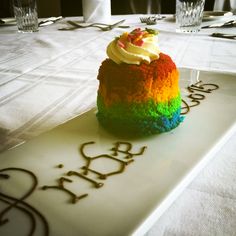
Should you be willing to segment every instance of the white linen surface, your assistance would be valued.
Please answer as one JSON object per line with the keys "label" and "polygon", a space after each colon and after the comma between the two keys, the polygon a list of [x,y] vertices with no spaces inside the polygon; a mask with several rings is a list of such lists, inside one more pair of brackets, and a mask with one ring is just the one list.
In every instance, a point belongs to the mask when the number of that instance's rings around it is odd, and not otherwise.
{"label": "white linen surface", "polygon": [[235,134],[222,149],[214,158],[214,159],[198,176],[187,188],[166,212],[160,218],[145,236],[174,236],[231,236],[236,235],[236,187],[235,183],[236,179],[236,174],[235,170],[236,166],[236,136]]}
{"label": "white linen surface", "polygon": [[[96,93],[98,83],[96,79],[98,69],[101,63],[106,57],[106,47],[108,42],[126,30],[117,28],[111,31],[103,32],[93,28],[65,32],[56,30],[63,26],[63,21],[40,29],[39,32],[31,34],[18,34],[15,26],[0,27],[0,149],[5,150],[52,128],[88,110],[96,105]],[[170,236],[175,235],[236,235],[236,155],[236,135],[234,135],[212,162],[184,192],[181,196],[159,220],[147,234],[147,236],[158,235]],[[236,29],[208,29],[192,35],[175,33],[175,26],[170,16],[167,20],[160,21],[157,25],[151,27],[160,30],[159,39],[161,51],[170,55],[179,67],[193,68],[203,70],[230,73],[236,73],[236,41],[209,37],[211,32],[227,32],[236,33]],[[138,14],[131,16],[113,16],[113,20],[127,19],[126,24],[135,27],[146,27],[140,23]],[[82,18],[74,18],[78,20]]]}

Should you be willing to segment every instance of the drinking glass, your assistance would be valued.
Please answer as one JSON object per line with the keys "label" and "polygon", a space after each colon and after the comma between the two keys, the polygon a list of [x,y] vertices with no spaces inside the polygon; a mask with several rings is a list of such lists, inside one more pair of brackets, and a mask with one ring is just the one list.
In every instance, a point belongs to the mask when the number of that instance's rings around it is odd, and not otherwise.
{"label": "drinking glass", "polygon": [[197,32],[200,30],[200,26],[202,21],[203,12],[204,8],[205,0],[176,0],[176,21],[177,27],[176,31],[179,32]]}
{"label": "drinking glass", "polygon": [[37,7],[36,0],[13,0],[13,5],[14,13],[16,20],[19,33],[20,32],[34,32],[38,31],[38,20]]}

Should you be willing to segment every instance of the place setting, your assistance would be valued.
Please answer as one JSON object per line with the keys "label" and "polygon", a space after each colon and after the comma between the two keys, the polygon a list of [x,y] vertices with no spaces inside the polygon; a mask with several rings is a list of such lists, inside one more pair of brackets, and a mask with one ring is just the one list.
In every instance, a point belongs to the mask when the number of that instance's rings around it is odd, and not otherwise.
{"label": "place setting", "polygon": [[121,28],[125,29],[131,27],[127,25],[122,25],[125,21],[125,19],[124,19],[122,20],[121,20],[112,24],[100,23],[85,23],[80,21],[76,21],[68,20],[63,23],[65,23],[70,26],[58,28],[58,30],[63,31],[71,31],[79,29],[91,28],[92,27],[100,29],[102,31],[109,31],[115,28]]}

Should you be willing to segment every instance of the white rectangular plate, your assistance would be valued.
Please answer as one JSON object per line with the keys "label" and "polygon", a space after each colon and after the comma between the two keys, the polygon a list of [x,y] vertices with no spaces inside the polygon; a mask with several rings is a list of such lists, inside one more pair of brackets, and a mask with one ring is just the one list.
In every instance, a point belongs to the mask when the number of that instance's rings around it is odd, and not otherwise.
{"label": "white rectangular plate", "polygon": [[[235,106],[236,102],[236,79],[234,75],[229,75],[201,72],[200,79],[205,83],[219,84],[219,89],[208,93],[202,93],[207,97],[197,106],[192,108],[181,125],[170,132],[143,138],[123,139],[106,132],[97,122],[95,109],[88,112],[74,119],[11,150],[6,151],[0,155],[1,168],[15,167],[27,169],[35,173],[39,181],[37,189],[25,201],[39,210],[46,218],[49,223],[50,235],[54,236],[67,235],[73,236],[88,235],[104,236],[109,235],[139,235],[145,233],[159,216],[165,211],[184,189],[211,159],[235,130],[236,112]],[[79,149],[82,143],[93,141],[96,142],[85,148],[85,153],[91,156],[102,154],[111,154],[110,150],[116,141],[127,141],[131,143],[133,148],[130,152],[138,152],[141,147],[148,146],[143,155],[133,157],[134,161],[126,166],[123,173],[109,176],[104,180],[99,179],[95,173],[89,173],[89,177],[104,184],[102,188],[95,188],[93,184],[76,176],[65,176],[68,171],[82,172],[81,167],[85,165],[86,161],[82,156]],[[26,174],[15,171],[5,171],[12,177],[7,180],[0,178],[0,192],[13,196],[19,197],[25,194],[31,183]],[[0,235],[20,235],[30,230],[30,222],[28,216],[13,207],[4,217],[9,219],[8,223],[0,227]],[[66,182],[65,187],[78,195],[87,194],[89,195],[74,204],[70,203],[72,197],[64,192],[52,189],[42,190],[41,187],[45,185],[57,185],[57,180],[62,177],[72,179],[72,183]],[[106,172],[111,172],[120,168],[120,163],[105,158],[92,162],[91,168]],[[180,83],[184,98],[186,90],[182,88],[187,86],[189,79],[189,71],[181,71],[181,79]],[[37,235],[42,235],[43,225],[41,219],[36,217]],[[8,206],[0,201],[0,211]],[[58,168],[58,164],[63,164],[63,168]]]}

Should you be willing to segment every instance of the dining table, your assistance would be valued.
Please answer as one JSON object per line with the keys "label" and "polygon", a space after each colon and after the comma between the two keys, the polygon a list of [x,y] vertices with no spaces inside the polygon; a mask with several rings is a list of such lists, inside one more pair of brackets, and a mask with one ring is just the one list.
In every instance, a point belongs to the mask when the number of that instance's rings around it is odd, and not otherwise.
{"label": "dining table", "polygon": [[[236,38],[213,37],[212,33],[236,34],[236,27],[206,27],[195,33],[181,33],[176,31],[175,16],[166,14],[152,25],[140,22],[140,18],[148,15],[134,14],[130,15],[112,15],[110,24],[123,20],[122,24],[110,30],[104,31],[96,27],[76,28],[69,30],[61,30],[61,28],[72,27],[69,21],[84,25],[83,16],[64,17],[54,23],[39,27],[39,31],[32,33],[19,33],[13,20],[0,27],[0,235],[28,235],[24,225],[31,220],[21,222],[20,209],[31,203],[44,214],[48,221],[44,234],[42,228],[44,220],[35,229],[36,235],[80,235],[84,236],[103,235],[141,235],[150,236],[217,235],[232,236],[236,234]],[[217,90],[205,92],[201,97],[207,97],[198,107],[191,107],[183,122],[173,131],[140,140],[132,139],[137,148],[150,143],[150,150],[147,145],[147,157],[137,157],[125,174],[113,176],[107,180],[104,188],[94,190],[88,187],[89,195],[81,195],[81,200],[73,206],[65,201],[66,196],[53,190],[41,191],[36,188],[34,193],[24,198],[22,192],[17,193],[21,188],[26,189],[24,176],[16,177],[22,170],[37,174],[39,185],[50,184],[44,190],[53,185],[63,189],[69,196],[75,196],[64,187],[69,185],[70,177],[62,177],[58,186],[53,182],[64,170],[79,169],[81,160],[75,168],[77,149],[72,151],[76,142],[90,145],[99,142],[98,151],[109,144],[116,139],[105,133],[96,122],[96,102],[99,83],[97,76],[102,62],[107,58],[106,49],[109,43],[124,32],[131,31],[137,28],[150,28],[158,31],[158,43],[161,52],[169,55],[175,63],[180,72],[180,84],[191,85],[193,72],[199,72],[200,79],[211,85],[217,84]],[[235,15],[203,19],[202,26],[236,19]],[[159,151],[165,158],[155,157]],[[68,171],[71,175],[77,173],[78,177],[82,175],[74,171]],[[7,175],[12,175],[14,180],[7,180]],[[181,94],[187,93],[185,88],[181,88]],[[95,182],[90,179],[85,177],[86,181]],[[16,234],[22,230],[23,234]],[[40,216],[35,221],[40,221]]]}

